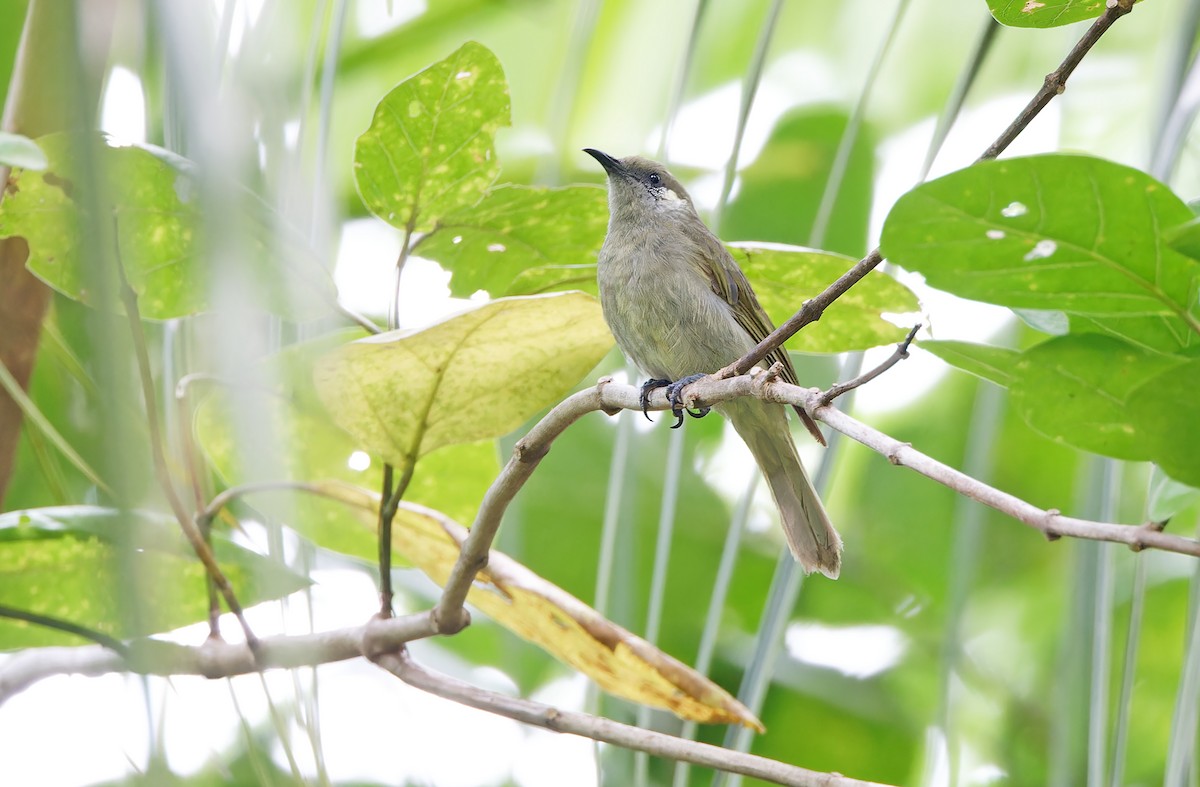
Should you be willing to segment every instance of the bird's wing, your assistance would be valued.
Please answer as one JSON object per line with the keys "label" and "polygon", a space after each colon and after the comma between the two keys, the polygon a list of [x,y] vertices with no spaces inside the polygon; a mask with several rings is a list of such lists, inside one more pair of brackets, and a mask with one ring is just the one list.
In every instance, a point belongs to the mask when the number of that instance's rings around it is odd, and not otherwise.
{"label": "bird's wing", "polygon": [[[767,337],[774,328],[770,318],[760,304],[746,276],[724,245],[713,235],[707,233],[697,254],[697,262],[704,268],[714,292],[723,298],[732,308],[736,320],[757,344]],[[798,377],[786,350],[781,346],[770,352],[766,357],[769,364],[780,363],[782,370],[782,378],[788,383],[799,385]],[[820,445],[825,446],[826,442],[817,424],[800,406],[792,406],[809,432]]]}
{"label": "bird's wing", "polygon": [[[714,235],[704,238],[704,245],[698,256],[706,262],[705,268],[713,290],[731,305],[736,320],[757,344],[767,337],[774,328],[770,319],[760,304],[747,278],[724,245]],[[780,346],[767,355],[768,364],[781,363],[783,370],[783,380],[799,385],[794,367],[786,351]]]}

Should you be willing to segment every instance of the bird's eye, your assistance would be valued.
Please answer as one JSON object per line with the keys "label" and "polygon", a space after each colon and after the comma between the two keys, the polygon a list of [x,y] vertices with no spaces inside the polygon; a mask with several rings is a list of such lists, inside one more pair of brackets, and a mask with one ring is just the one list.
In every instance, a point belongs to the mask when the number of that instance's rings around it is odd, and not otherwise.
{"label": "bird's eye", "polygon": [[648,175],[648,180],[650,184],[656,186],[660,185],[661,181],[661,176],[657,173],[653,172]]}

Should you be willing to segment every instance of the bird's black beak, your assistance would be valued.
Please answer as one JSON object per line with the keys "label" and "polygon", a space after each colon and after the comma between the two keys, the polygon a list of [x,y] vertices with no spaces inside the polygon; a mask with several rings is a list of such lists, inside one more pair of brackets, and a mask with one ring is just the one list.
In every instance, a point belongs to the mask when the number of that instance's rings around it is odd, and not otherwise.
{"label": "bird's black beak", "polygon": [[595,149],[586,148],[582,151],[589,154],[599,162],[609,174],[622,174],[626,171],[620,161],[607,154]]}

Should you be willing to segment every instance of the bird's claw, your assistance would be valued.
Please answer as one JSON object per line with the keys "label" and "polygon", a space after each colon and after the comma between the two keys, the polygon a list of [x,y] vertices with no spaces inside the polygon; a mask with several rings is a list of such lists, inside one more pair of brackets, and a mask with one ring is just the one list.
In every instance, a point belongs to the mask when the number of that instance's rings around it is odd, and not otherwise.
{"label": "bird's claw", "polygon": [[639,401],[642,412],[648,421],[652,421],[648,414],[649,396],[651,392],[659,388],[665,387],[671,384],[671,380],[654,378],[646,381],[641,387]]}
{"label": "bird's claw", "polygon": [[676,423],[672,425],[672,429],[678,428],[683,424],[683,412],[694,418],[701,418],[711,412],[711,407],[704,406],[694,411],[685,407],[682,401],[682,390],[689,384],[706,376],[705,374],[695,374],[683,378],[667,385],[666,395],[671,405],[671,412],[677,418]]}

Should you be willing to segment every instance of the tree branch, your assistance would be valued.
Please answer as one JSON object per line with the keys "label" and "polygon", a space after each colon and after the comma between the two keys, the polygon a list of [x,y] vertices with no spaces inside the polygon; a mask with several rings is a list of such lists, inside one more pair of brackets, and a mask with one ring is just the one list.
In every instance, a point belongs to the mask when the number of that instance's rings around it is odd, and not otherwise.
{"label": "tree branch", "polygon": [[1131,11],[1135,0],[1107,0],[1105,12],[1094,21],[1058,67],[1045,77],[1043,86],[1014,120],[984,152],[978,161],[994,159],[1006,149],[1052,99],[1064,92],[1067,80],[1084,57],[1115,22]]}
{"label": "tree branch", "polygon": [[282,636],[259,639],[253,652],[245,643],[230,643],[211,639],[196,647],[146,638],[125,644],[126,656],[100,645],[34,648],[14,653],[0,667],[0,705],[41,679],[60,674],[95,676],[119,672],[161,676],[196,675],[212,678],[223,678],[270,669],[288,669],[332,663],[374,653],[392,652],[407,642],[436,634],[429,611],[384,620],[374,619],[362,626],[297,636]]}
{"label": "tree branch", "polygon": [[[550,444],[570,425],[587,413],[602,409],[611,414],[623,408],[639,407],[635,394],[632,406],[625,402],[618,404],[605,404],[603,395],[612,378],[604,378],[596,386],[574,394],[555,407],[532,428],[514,447],[512,456],[487,491],[459,557],[449,576],[442,595],[434,611],[434,619],[440,633],[454,633],[470,623],[469,616],[463,606],[469,589],[478,571],[487,565],[488,554],[506,508],[549,450]],[[628,386],[616,386],[631,391],[637,390]],[[665,394],[658,399],[665,403]]]}
{"label": "tree branch", "polygon": [[[907,467],[965,496],[993,508],[1044,533],[1049,538],[1070,537],[1127,544],[1134,551],[1150,548],[1200,557],[1200,540],[1163,533],[1156,522],[1135,526],[1093,521],[1065,516],[1058,511],[1042,509],[962,473],[841,412],[825,401],[827,393],[781,382],[769,371],[754,370],[751,374],[722,379],[710,375],[684,388],[684,404],[690,408],[709,406],[741,396],[753,396],[770,402],[801,406],[809,415],[888,458],[894,464]],[[487,564],[487,555],[507,506],[549,450],[553,440],[578,418],[599,409],[611,415],[621,409],[641,411],[640,389],[603,378],[595,387],[576,393],[555,407],[514,447],[513,455],[486,493],[468,537],[433,614],[439,633],[454,633],[470,622],[462,603],[478,571]],[[661,388],[649,396],[649,410],[671,409]]]}
{"label": "tree branch", "polygon": [[[984,152],[978,161],[995,158],[1003,152],[1053,98],[1064,91],[1067,80],[1082,59],[1114,23],[1131,10],[1134,0],[1107,0],[1107,10],[1092,24],[1060,65],[1045,78],[1042,88],[1014,120]],[[819,320],[826,308],[863,278],[884,260],[877,247],[821,293],[803,304],[799,310],[742,357],[712,375],[723,378],[745,374],[768,355],[809,324]]]}
{"label": "tree branch", "polygon": [[913,326],[903,341],[897,345],[896,349],[888,359],[871,370],[845,382],[835,384],[823,393],[820,400],[821,405],[827,405],[837,398],[871,381],[885,372],[900,361],[909,357],[908,350],[917,333],[923,325],[919,323]]}
{"label": "tree branch", "polygon": [[731,751],[715,745],[692,741],[578,712],[562,710],[544,704],[487,691],[422,667],[402,648],[398,652],[376,656],[375,663],[408,684],[427,692],[474,708],[556,732],[572,734],[658,756],[749,776],[778,784],[799,787],[882,787],[877,784],[830,773],[814,771],[749,754]]}

